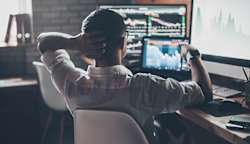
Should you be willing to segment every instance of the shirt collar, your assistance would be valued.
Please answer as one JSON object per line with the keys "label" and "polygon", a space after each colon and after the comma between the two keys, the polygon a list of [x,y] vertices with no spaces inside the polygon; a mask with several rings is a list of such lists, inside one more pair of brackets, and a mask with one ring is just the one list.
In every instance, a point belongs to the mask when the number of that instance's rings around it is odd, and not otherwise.
{"label": "shirt collar", "polygon": [[88,74],[92,76],[96,76],[109,75],[131,75],[131,76],[133,75],[131,71],[129,69],[122,65],[117,65],[106,67],[95,67],[94,65],[90,65],[87,70]]}

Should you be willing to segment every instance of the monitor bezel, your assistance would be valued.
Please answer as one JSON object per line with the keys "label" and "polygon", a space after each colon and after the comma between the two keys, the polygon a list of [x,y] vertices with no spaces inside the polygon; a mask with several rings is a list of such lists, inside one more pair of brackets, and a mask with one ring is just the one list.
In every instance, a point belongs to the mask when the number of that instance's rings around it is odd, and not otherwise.
{"label": "monitor bezel", "polygon": [[206,61],[213,62],[215,62],[223,64],[227,64],[237,66],[243,67],[247,67],[250,68],[250,60],[242,59],[238,58],[228,57],[213,55],[205,54],[206,53],[202,54],[202,59]]}
{"label": "monitor bezel", "polygon": [[[154,3],[152,4],[100,4],[99,3],[98,8],[101,9],[101,6],[146,6],[144,7],[151,6],[159,6],[157,7],[164,6],[162,7],[167,6],[184,6],[186,10],[186,17],[185,22],[187,26],[187,15],[188,7],[187,5],[183,3],[183,4],[178,3],[174,4],[174,3],[154,4]],[[192,15],[193,7],[192,9],[193,5],[193,0],[191,0],[191,8],[190,12],[191,10],[190,19],[191,21],[189,27],[189,36],[187,36],[187,30],[184,37],[188,37],[189,39],[190,42],[191,34],[192,29],[191,31],[192,26],[191,28],[192,22]]]}
{"label": "monitor bezel", "polygon": [[102,6],[185,6],[187,8],[186,4],[182,3],[184,4],[179,3],[173,4],[175,3],[171,3],[157,4],[153,3],[151,4],[147,3],[149,4],[142,4],[136,3],[137,4],[132,3],[128,4],[123,3],[125,4],[119,4],[115,3],[117,4],[108,3],[106,4],[98,4],[97,8],[98,7],[99,8]]}

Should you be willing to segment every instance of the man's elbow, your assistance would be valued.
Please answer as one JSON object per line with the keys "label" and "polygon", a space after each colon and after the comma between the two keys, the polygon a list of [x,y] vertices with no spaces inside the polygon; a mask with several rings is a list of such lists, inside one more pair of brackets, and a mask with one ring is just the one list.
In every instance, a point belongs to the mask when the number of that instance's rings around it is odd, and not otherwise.
{"label": "man's elbow", "polygon": [[205,98],[204,101],[207,102],[214,100],[213,99],[213,97],[212,88],[210,84],[199,83],[198,81],[198,84],[200,87],[202,91]]}
{"label": "man's elbow", "polygon": [[37,47],[38,51],[43,54],[46,50],[46,40],[45,40],[47,36],[47,34],[46,33],[42,33],[38,35],[40,36],[37,37],[37,43],[38,41]]}
{"label": "man's elbow", "polygon": [[209,86],[205,86],[203,87],[203,91],[205,98],[205,102],[209,102],[213,100],[213,95],[212,88]]}
{"label": "man's elbow", "polygon": [[209,102],[213,100],[213,95],[212,91],[208,90],[209,91],[204,94],[205,96],[205,102]]}

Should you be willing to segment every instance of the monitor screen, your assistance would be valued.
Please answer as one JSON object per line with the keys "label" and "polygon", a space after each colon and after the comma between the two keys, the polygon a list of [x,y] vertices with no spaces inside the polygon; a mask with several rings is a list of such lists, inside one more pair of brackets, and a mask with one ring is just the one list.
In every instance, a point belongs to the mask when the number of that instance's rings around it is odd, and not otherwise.
{"label": "monitor screen", "polygon": [[199,48],[204,55],[206,60],[235,65],[242,66],[250,67],[250,45],[248,44],[250,41],[250,16],[248,12],[250,1],[248,0],[194,0],[193,5],[193,12],[192,35],[192,44]]}
{"label": "monitor screen", "polygon": [[185,5],[101,5],[100,8],[108,9],[113,10],[123,16],[128,32],[128,43],[127,47],[128,49],[128,53],[132,51],[135,52],[136,50],[140,52],[142,45],[142,41],[141,41],[144,36],[157,36],[180,37],[186,37],[187,29],[187,23],[186,19],[187,15],[187,9]]}
{"label": "monitor screen", "polygon": [[178,71],[185,70],[189,70],[189,68],[186,62],[181,56],[181,44],[185,43],[186,44],[190,43],[188,39],[172,38],[162,38],[146,37],[143,39],[142,60],[142,69],[163,70],[171,70]]}

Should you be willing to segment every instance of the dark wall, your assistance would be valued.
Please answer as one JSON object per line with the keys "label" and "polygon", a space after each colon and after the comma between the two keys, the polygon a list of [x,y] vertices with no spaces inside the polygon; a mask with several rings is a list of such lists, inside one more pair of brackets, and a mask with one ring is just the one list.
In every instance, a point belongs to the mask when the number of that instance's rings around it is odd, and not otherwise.
{"label": "dark wall", "polygon": [[131,0],[33,0],[32,6],[33,8],[33,15],[34,33],[36,37],[40,32],[53,31],[58,31],[67,33],[71,34],[75,34],[79,33],[81,25],[82,20],[92,11],[100,4],[113,4],[130,3]]}
{"label": "dark wall", "polygon": [[[32,0],[33,16],[33,24],[34,38],[36,38],[39,33],[44,32],[49,32],[54,31],[68,33],[74,35],[79,33],[80,31],[82,20],[92,11],[97,8],[98,4],[114,4],[127,3],[129,4],[131,0]],[[33,60],[39,59],[39,54],[35,48],[26,50],[27,73],[32,74],[34,73],[34,69],[30,65]],[[85,67],[85,65],[81,62],[79,58],[79,54],[75,53],[71,55],[73,59],[77,66]]]}
{"label": "dark wall", "polygon": [[25,47],[19,46],[21,47],[1,47],[0,50],[0,78],[8,77],[19,76],[24,74],[25,72]]}
{"label": "dark wall", "polygon": [[[33,25],[34,39],[36,43],[36,38],[39,33],[44,32],[49,32],[54,31],[68,33],[73,35],[80,32],[81,24],[82,20],[92,11],[100,4],[127,4],[131,3],[131,0],[32,0],[32,7],[33,11],[32,15],[33,19]],[[5,74],[17,76],[24,73],[29,76],[29,75],[34,76],[35,72],[32,65],[32,61],[39,60],[39,54],[36,48],[36,44],[23,47],[13,48],[0,48],[0,77],[5,75]],[[72,58],[76,63],[76,65],[85,67],[79,59],[79,54],[75,53],[73,54],[71,53]]]}

